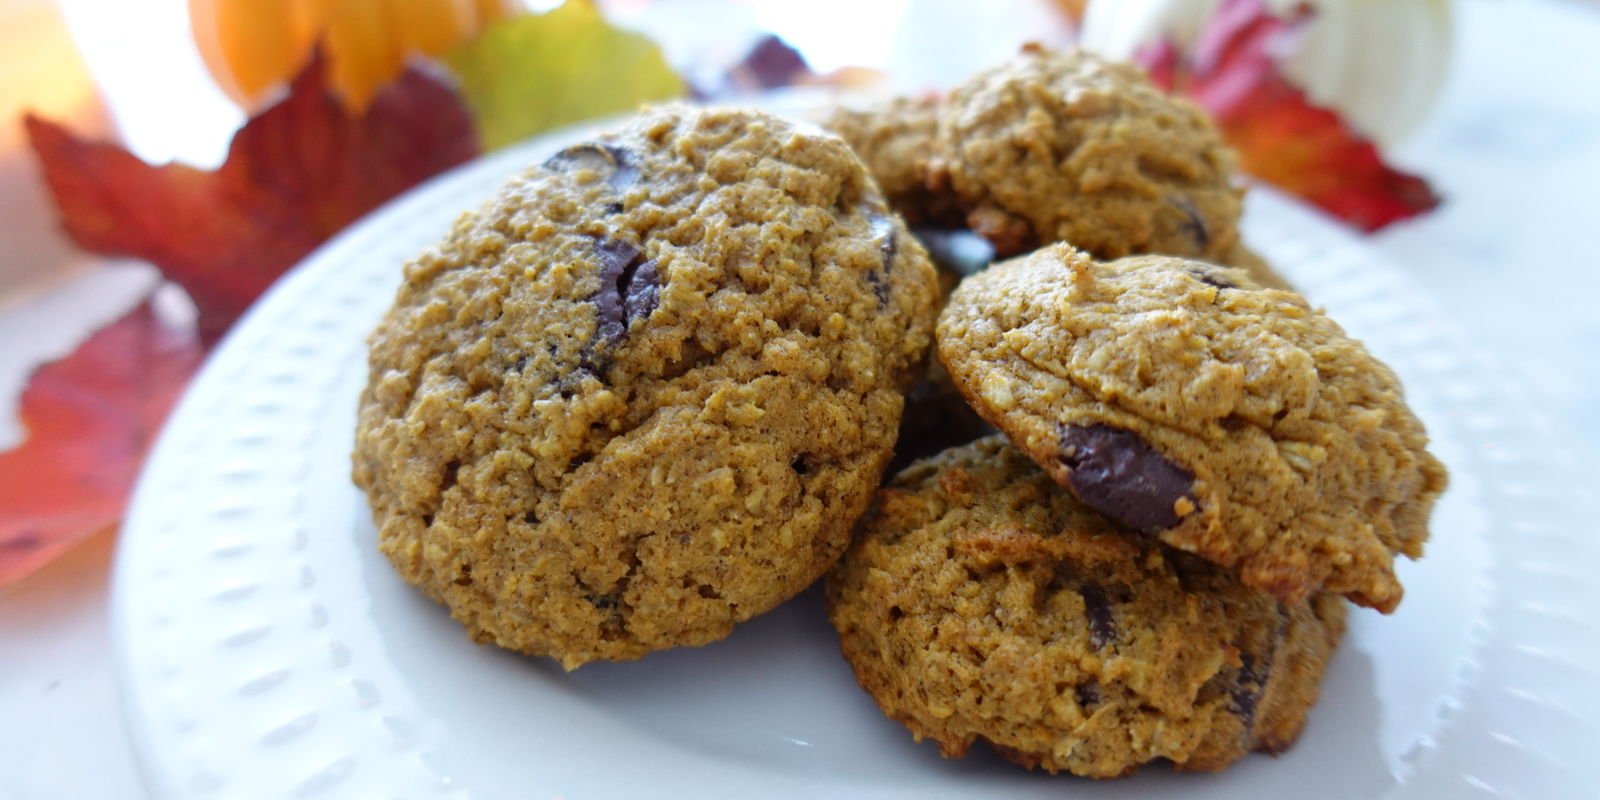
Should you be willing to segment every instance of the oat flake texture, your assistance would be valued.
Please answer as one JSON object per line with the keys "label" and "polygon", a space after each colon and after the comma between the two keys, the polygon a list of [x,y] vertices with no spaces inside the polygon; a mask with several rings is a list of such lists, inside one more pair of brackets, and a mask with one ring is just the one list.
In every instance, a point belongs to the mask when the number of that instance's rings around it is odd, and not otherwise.
{"label": "oat flake texture", "polygon": [[616,132],[568,149],[512,180],[481,210],[464,215],[445,240],[409,263],[395,303],[371,338],[370,381],[361,398],[353,478],[369,495],[382,549],[403,577],[449,608],[476,640],[558,659],[568,669],[596,659],[632,659],[659,648],[708,643],[801,590],[828,569],[843,551],[891,455],[906,387],[930,343],[938,288],[927,255],[890,211],[856,155],[836,136],[755,111],[666,107],[645,111]]}
{"label": "oat flake texture", "polygon": [[1244,583],[1295,603],[1320,589],[1389,613],[1404,594],[1394,570],[1394,556],[1421,557],[1431,508],[1447,483],[1446,469],[1427,451],[1424,427],[1407,406],[1396,375],[1296,293],[1259,288],[1241,271],[1171,257],[1139,256],[1101,264],[1063,244],[1010,261],[963,281],[942,313],[938,330],[939,355],[958,387],[982,416],[1079,497],[1118,521],[1237,572]]}

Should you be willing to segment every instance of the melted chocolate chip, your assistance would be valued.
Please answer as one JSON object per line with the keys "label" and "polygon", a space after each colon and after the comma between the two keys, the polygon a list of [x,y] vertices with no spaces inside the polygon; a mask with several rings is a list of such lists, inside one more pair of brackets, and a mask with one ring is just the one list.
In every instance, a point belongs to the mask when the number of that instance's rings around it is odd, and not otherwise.
{"label": "melted chocolate chip", "polygon": [[623,281],[625,276],[641,254],[640,248],[626,241],[614,240],[603,240],[596,243],[594,250],[600,266],[600,288],[589,298],[598,308],[599,323],[594,341],[603,347],[621,340],[626,334],[627,319],[623,304],[624,292]]}
{"label": "melted chocolate chip", "polygon": [[1256,657],[1248,653],[1240,653],[1241,664],[1230,693],[1233,709],[1243,720],[1246,732],[1252,727],[1253,719],[1261,694],[1265,686],[1265,675],[1258,677],[1256,671],[1258,666],[1269,670],[1270,665],[1259,662]]}
{"label": "melted chocolate chip", "polygon": [[660,295],[659,277],[655,263],[652,259],[628,266],[622,275],[619,284],[619,289],[622,299],[625,326],[637,318],[649,316],[658,306]]}
{"label": "melted chocolate chip", "polygon": [[1062,462],[1069,468],[1068,485],[1082,501],[1119,523],[1139,531],[1150,532],[1170,528],[1182,521],[1174,507],[1178,500],[1189,495],[1194,481],[1193,474],[1164,458],[1133,432],[1102,424],[1061,426]]}
{"label": "melted chocolate chip", "polygon": [[1086,683],[1075,686],[1075,693],[1079,706],[1085,710],[1090,709],[1100,704],[1102,700],[1098,682],[1092,681]]}
{"label": "melted chocolate chip", "polygon": [[1285,636],[1289,619],[1289,612],[1280,601],[1277,610],[1280,624],[1265,653],[1260,655],[1244,652],[1240,654],[1241,666],[1237,671],[1230,694],[1234,711],[1242,718],[1245,738],[1252,736],[1253,723],[1257,708],[1270,678],[1278,646]]}
{"label": "melted chocolate chip", "polygon": [[1112,610],[1106,596],[1102,590],[1095,586],[1085,585],[1080,587],[1079,591],[1084,601],[1093,646],[1098,650],[1115,640],[1115,630]]}
{"label": "melted chocolate chip", "polygon": [[879,268],[866,276],[874,291],[880,308],[886,307],[889,300],[889,287],[887,277],[898,248],[895,228],[891,220],[881,217],[872,217],[869,224],[872,237],[877,240],[881,258]]}
{"label": "melted chocolate chip", "polygon": [[[622,192],[637,182],[639,172],[633,164],[628,151],[605,143],[587,142],[571,146],[557,153],[545,161],[543,167],[558,171],[565,171],[587,168],[607,176],[607,182],[615,191]],[[608,211],[613,207],[620,211],[620,204],[613,204]]]}
{"label": "melted chocolate chip", "polygon": [[1208,227],[1196,208],[1186,198],[1178,197],[1169,197],[1168,201],[1186,214],[1188,221],[1183,226],[1183,230],[1202,252],[1210,246],[1210,237]]}

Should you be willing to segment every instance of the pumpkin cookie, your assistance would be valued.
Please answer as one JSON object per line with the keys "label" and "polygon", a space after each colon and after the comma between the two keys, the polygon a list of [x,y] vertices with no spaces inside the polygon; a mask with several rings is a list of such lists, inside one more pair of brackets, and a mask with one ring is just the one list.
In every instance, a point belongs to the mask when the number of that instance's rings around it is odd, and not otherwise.
{"label": "pumpkin cookie", "polygon": [[402,576],[448,607],[477,640],[559,659],[568,669],[596,659],[632,659],[659,648],[709,643],[804,588],[837,560],[890,459],[907,386],[930,343],[938,289],[925,252],[888,208],[860,161],[838,137],[755,111],[666,107],[645,112],[614,134],[568,148],[511,181],[482,210],[463,216],[445,240],[408,264],[398,298],[371,338],[370,381],[361,398],[353,476],[370,498],[382,548]]}
{"label": "pumpkin cookie", "polygon": [[1300,735],[1329,656],[1343,632],[1345,603],[1335,595],[1320,594],[1289,604],[1244,586],[1217,566],[1117,527],[1068,493],[1002,437],[994,436],[919,463],[896,477],[827,582],[828,611],[859,682],[888,715],[906,725],[917,739],[932,738],[947,757],[960,757],[980,737],[1013,762],[1099,778],[1122,777],[1155,758],[1169,758],[1179,770],[1217,771],[1252,750],[1282,751]]}
{"label": "pumpkin cookie", "polygon": [[899,97],[878,104],[857,108],[841,106],[829,110],[818,117],[819,124],[843,137],[859,155],[882,188],[891,207],[903,216],[909,225],[961,226],[965,215],[957,206],[954,193],[933,191],[927,184],[929,163],[938,156],[939,146],[937,142],[939,103],[934,97]]}
{"label": "pumpkin cookie", "polygon": [[1209,119],[1194,105],[1160,92],[1133,66],[1109,63],[1087,53],[1049,51],[1033,46],[1002,66],[979,73],[952,92],[938,120],[942,161],[929,168],[928,186],[949,185],[967,210],[970,227],[990,239],[1003,257],[1062,240],[1106,260],[1138,253],[1161,253],[1215,261],[1227,254],[1236,242],[1241,193],[1229,183],[1236,162]]}
{"label": "pumpkin cookie", "polygon": [[1295,293],[1258,288],[1239,271],[1175,258],[1147,256],[1100,264],[1064,244],[998,265],[961,283],[941,317],[937,334],[940,357],[975,410],[1084,501],[1129,528],[1157,535],[1164,542],[1239,572],[1242,581],[1291,603],[1322,589],[1389,613],[1404,592],[1394,572],[1394,554],[1421,557],[1431,507],[1447,483],[1445,468],[1427,451],[1424,427],[1406,405],[1395,374]]}

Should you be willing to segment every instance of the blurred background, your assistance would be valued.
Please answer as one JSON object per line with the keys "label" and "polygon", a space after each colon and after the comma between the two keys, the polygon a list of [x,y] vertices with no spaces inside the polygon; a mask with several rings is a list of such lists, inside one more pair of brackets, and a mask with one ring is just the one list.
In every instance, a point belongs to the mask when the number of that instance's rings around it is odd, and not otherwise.
{"label": "blurred background", "polygon": [[[1371,245],[1428,288],[1471,337],[1478,357],[1528,400],[1528,407],[1590,464],[1600,448],[1600,313],[1592,306],[1600,291],[1600,198],[1600,0],[1319,0],[1317,18],[1280,62],[1287,79],[1376,143],[1388,164],[1425,179],[1444,201],[1437,209],[1370,234]],[[211,171],[224,163],[231,137],[249,117],[281,98],[294,61],[275,79],[247,73],[275,57],[254,58],[214,15],[228,3],[193,0],[0,0],[0,452],[25,439],[15,411],[28,375],[138,304],[161,279],[148,263],[88,254],[63,233],[55,204],[20,118],[29,112],[59,123],[81,138],[114,142],[150,165],[176,162]],[[1158,40],[1192,45],[1217,0],[596,0],[606,22],[652,40],[691,96],[722,101],[768,90],[877,95],[938,93],[1011,55],[1026,41],[1064,48],[1078,41],[1121,59]],[[144,797],[116,714],[105,598],[114,531],[106,529],[31,576],[0,585],[0,799]],[[559,1],[489,2],[475,4],[479,21],[554,10]],[[180,324],[195,314],[181,290],[159,291],[156,304]],[[267,20],[316,2],[233,3]],[[1291,14],[1298,4],[1267,0],[1270,10]]]}

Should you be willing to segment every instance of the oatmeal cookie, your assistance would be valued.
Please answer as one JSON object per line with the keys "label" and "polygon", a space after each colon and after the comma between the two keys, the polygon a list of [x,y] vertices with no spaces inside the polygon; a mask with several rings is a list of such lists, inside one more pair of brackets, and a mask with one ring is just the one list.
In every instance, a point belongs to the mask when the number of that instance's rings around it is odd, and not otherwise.
{"label": "oatmeal cookie", "polygon": [[1228,253],[1236,240],[1241,193],[1230,184],[1236,161],[1205,114],[1191,103],[1162,94],[1136,67],[1105,62],[1092,54],[1028,48],[1012,61],[974,76],[952,92],[939,118],[942,161],[929,167],[928,186],[949,185],[969,210],[969,227],[989,238],[1004,257],[1042,245],[1063,240],[1107,260],[1138,253],[1157,253],[1215,260]]}
{"label": "oatmeal cookie", "polygon": [[894,479],[827,582],[827,608],[859,682],[889,716],[905,724],[917,739],[932,738],[948,758],[962,756],[979,737],[1015,763],[1099,778],[1126,776],[1151,759],[1168,758],[1181,770],[1217,771],[1252,750],[1282,751],[1298,737],[1344,623],[1345,601],[1326,593],[1288,604],[1243,585],[1221,568],[1117,527],[1072,496],[998,435],[917,464]]}
{"label": "oatmeal cookie", "polygon": [[1243,270],[1248,277],[1260,287],[1294,292],[1294,287],[1270,266],[1267,261],[1240,242],[1236,242],[1232,249],[1220,261],[1221,265]]}
{"label": "oatmeal cookie", "polygon": [[1134,530],[1155,534],[1165,543],[1238,571],[1242,581],[1291,603],[1322,589],[1389,613],[1404,592],[1394,572],[1394,554],[1421,557],[1432,505],[1446,484],[1446,470],[1425,448],[1427,438],[1392,372],[1297,294],[1255,287],[1240,271],[1170,257],[1144,256],[1100,264],[1062,244],[1007,262],[963,281],[942,314],[937,332],[939,356],[975,410],[1085,502]]}
{"label": "oatmeal cookie", "polygon": [[857,108],[838,106],[819,114],[818,123],[843,137],[859,155],[882,188],[891,207],[903,216],[909,225],[956,227],[963,225],[964,214],[957,206],[954,194],[948,191],[938,192],[928,187],[928,165],[939,153],[937,138],[939,102],[935,97],[899,97],[873,105]]}
{"label": "oatmeal cookie", "polygon": [[844,549],[891,456],[906,387],[931,340],[938,286],[926,254],[887,207],[860,161],[838,137],[759,112],[666,107],[644,112],[618,132],[568,148],[509,182],[491,202],[458,221],[446,239],[408,264],[396,301],[371,338],[370,381],[360,400],[353,478],[369,495],[382,549],[403,577],[449,607],[475,639],[557,659],[568,669],[596,659],[632,659],[659,648],[707,643],[799,591],[828,569]]}

